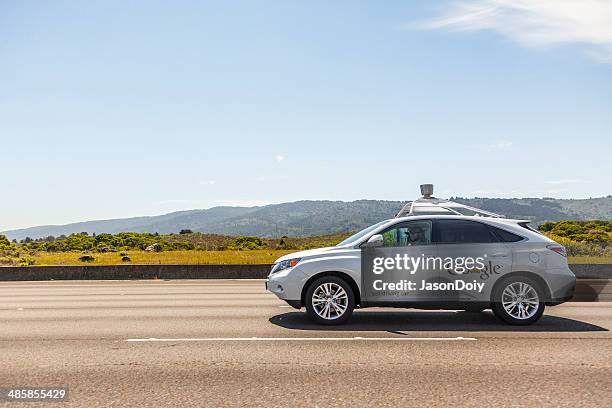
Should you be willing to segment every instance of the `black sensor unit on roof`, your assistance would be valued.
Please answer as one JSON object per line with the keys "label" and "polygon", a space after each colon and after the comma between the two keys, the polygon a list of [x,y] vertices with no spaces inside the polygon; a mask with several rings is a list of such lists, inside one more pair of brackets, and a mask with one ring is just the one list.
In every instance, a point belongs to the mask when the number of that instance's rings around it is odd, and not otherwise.
{"label": "black sensor unit on roof", "polygon": [[439,199],[433,196],[433,184],[421,184],[420,187],[422,197],[413,201],[408,201],[398,213],[395,218],[416,215],[427,215],[440,214],[487,217],[504,218],[503,215],[498,214],[472,207],[458,203],[449,200]]}

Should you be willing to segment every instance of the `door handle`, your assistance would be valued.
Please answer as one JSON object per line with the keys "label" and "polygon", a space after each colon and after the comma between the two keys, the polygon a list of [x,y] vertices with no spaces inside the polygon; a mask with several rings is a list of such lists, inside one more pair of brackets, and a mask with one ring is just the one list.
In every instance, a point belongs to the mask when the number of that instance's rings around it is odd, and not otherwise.
{"label": "door handle", "polygon": [[491,257],[508,257],[508,254],[506,253],[495,253],[497,254],[492,254]]}

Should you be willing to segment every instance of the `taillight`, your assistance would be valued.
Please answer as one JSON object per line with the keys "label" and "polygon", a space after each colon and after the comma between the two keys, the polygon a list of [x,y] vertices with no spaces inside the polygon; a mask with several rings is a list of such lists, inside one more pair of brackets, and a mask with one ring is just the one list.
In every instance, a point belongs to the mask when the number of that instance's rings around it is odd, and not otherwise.
{"label": "taillight", "polygon": [[567,257],[567,255],[565,247],[562,246],[557,244],[550,244],[552,245],[547,245],[547,248],[565,257]]}

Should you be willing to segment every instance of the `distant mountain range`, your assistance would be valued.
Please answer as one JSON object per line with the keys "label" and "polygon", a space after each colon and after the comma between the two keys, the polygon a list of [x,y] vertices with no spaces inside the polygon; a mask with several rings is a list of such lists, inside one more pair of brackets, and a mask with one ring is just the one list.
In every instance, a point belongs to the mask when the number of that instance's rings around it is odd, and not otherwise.
{"label": "distant mountain range", "polygon": [[[401,208],[404,203],[396,201],[359,200],[350,202],[336,201],[301,201],[257,207],[215,207],[210,209],[182,211],[158,216],[141,217],[81,222],[64,225],[48,225],[1,232],[10,239],[38,238],[65,235],[82,232],[95,233],[144,232],[157,232],[161,234],[176,233],[183,229],[190,229],[194,231],[230,235],[247,235],[267,237],[282,236],[301,236],[318,235],[357,230],[382,220],[393,217]],[[458,202],[504,215],[509,218],[530,219],[536,225],[546,221],[556,221],[564,219],[581,220],[593,219],[612,220],[612,196],[599,198],[581,199],[528,198],[516,199],[486,198],[464,198],[456,197],[451,199]]]}

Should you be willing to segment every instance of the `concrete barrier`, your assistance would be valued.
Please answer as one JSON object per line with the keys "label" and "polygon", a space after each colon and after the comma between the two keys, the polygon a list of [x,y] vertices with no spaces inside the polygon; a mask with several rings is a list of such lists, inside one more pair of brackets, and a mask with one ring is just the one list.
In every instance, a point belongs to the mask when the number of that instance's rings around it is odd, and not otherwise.
{"label": "concrete barrier", "polygon": [[578,278],[574,295],[572,301],[585,302],[608,302],[612,301],[612,279],[586,279]]}
{"label": "concrete barrier", "polygon": [[570,268],[578,278],[591,279],[612,279],[612,264],[569,264]]}
{"label": "concrete barrier", "polygon": [[[231,265],[121,265],[99,266],[90,265],[84,266],[41,266],[19,267],[0,267],[0,281],[36,281],[59,280],[125,280],[148,279],[264,279],[268,274],[272,265],[266,264],[233,264]],[[578,278],[575,295],[572,301],[612,301],[612,264],[574,264],[569,266]]]}
{"label": "concrete barrier", "polygon": [[123,280],[146,279],[237,279],[264,278],[269,274],[271,265],[265,264],[232,264],[228,265],[117,265],[99,266],[95,265],[81,266],[40,266],[18,267],[0,267],[0,281],[30,281],[53,280]]}

